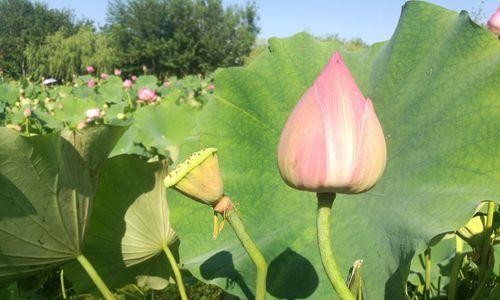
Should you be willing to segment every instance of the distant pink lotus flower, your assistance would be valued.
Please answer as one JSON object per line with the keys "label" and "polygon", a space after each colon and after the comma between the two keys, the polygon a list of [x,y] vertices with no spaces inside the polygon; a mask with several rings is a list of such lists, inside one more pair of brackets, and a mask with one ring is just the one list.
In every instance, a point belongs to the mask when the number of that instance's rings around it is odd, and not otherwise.
{"label": "distant pink lotus flower", "polygon": [[108,74],[106,73],[101,73],[100,76],[101,79],[105,79],[108,78]]}
{"label": "distant pink lotus flower", "polygon": [[494,34],[498,36],[500,35],[500,8],[497,8],[495,12],[490,18],[487,23],[487,26],[490,31]]}
{"label": "distant pink lotus flower", "polygon": [[99,108],[94,108],[86,110],[85,114],[87,118],[88,121],[90,121],[96,118],[99,118],[101,112]]}
{"label": "distant pink lotus flower", "polygon": [[137,76],[136,75],[132,75],[131,78],[134,82],[135,81],[137,80]]}
{"label": "distant pink lotus flower", "polygon": [[121,71],[120,69],[116,69],[115,67],[114,71],[114,75],[116,76],[120,76],[122,72]]}
{"label": "distant pink lotus flower", "polygon": [[94,80],[90,79],[87,83],[87,86],[90,87],[94,87],[96,84]]}
{"label": "distant pink lotus flower", "polygon": [[209,91],[214,91],[215,87],[213,84],[209,84],[207,88],[208,88]]}
{"label": "distant pink lotus flower", "polygon": [[155,91],[148,88],[141,88],[138,92],[138,97],[140,101],[151,102],[155,101],[157,98]]}
{"label": "distant pink lotus flower", "polygon": [[297,189],[323,193],[339,193],[354,194],[366,191],[373,187],[382,175],[386,160],[386,146],[384,134],[370,99],[365,99],[343,61],[339,53],[335,52],[333,56],[313,83],[300,100],[289,117],[281,134],[278,149],[278,164],[281,176],[288,185]]}
{"label": "distant pink lotus flower", "polygon": [[31,116],[32,114],[32,110],[29,108],[25,108],[23,112],[23,115],[27,118]]}
{"label": "distant pink lotus flower", "polygon": [[124,88],[128,89],[132,87],[133,83],[130,79],[126,79],[125,81],[124,79],[123,86]]}
{"label": "distant pink lotus flower", "polygon": [[86,67],[87,74],[88,73],[93,73],[94,71],[94,70],[93,66],[90,65]]}
{"label": "distant pink lotus flower", "polygon": [[168,88],[170,85],[171,84],[167,81],[164,81],[163,83],[163,87]]}

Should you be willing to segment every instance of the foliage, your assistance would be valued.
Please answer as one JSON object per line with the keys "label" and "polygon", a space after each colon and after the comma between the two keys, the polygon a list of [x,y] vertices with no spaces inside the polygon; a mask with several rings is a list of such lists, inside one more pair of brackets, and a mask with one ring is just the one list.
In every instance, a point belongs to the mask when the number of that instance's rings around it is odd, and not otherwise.
{"label": "foliage", "polygon": [[[500,56],[498,41],[492,34],[472,23],[465,12],[460,14],[423,2],[409,2],[404,7],[397,29],[389,41],[356,51],[346,51],[337,41],[319,42],[307,34],[299,34],[287,39],[270,39],[269,49],[244,68],[229,68],[216,73],[215,81],[217,89],[214,99],[207,104],[200,119],[199,130],[200,142],[195,148],[216,146],[219,150],[219,161],[226,191],[239,206],[241,217],[269,262],[268,291],[272,297],[292,299],[298,298],[325,299],[331,297],[332,291],[323,273],[315,243],[315,194],[293,191],[283,183],[276,168],[276,147],[282,126],[298,100],[324,66],[334,49],[339,49],[364,95],[371,98],[386,134],[389,157],[385,173],[378,185],[365,194],[353,196],[339,195],[336,200],[332,226],[333,247],[343,275],[356,259],[362,259],[366,296],[372,299],[404,299],[411,260],[415,254],[423,252],[433,237],[459,228],[472,216],[475,207],[483,200],[498,200],[499,160],[498,120],[500,116],[498,107]],[[172,191],[169,196],[173,224],[183,241],[180,250],[186,268],[199,278],[218,285],[244,298],[248,298],[253,288],[254,267],[234,236],[229,233],[222,233],[217,241],[199,244],[210,237],[210,210],[204,210]],[[228,287],[226,280],[231,280],[237,283]]]}
{"label": "foliage", "polygon": [[[454,248],[449,238],[475,214],[486,213],[476,207],[483,200],[498,200],[499,160],[498,121],[500,117],[497,96],[500,92],[500,53],[497,38],[470,21],[466,13],[457,14],[424,2],[406,3],[398,27],[389,41],[355,49],[335,38],[321,41],[303,32],[287,39],[273,39],[250,56],[245,67],[229,68],[215,72],[215,95],[211,77],[189,76],[162,80],[150,75],[141,76],[128,88],[121,77],[98,78],[91,72],[63,85],[43,85],[25,80],[0,83],[0,126],[0,162],[0,279],[6,283],[0,297],[60,297],[59,279],[63,277],[70,297],[93,299],[98,294],[73,258],[84,253],[118,295],[126,299],[175,298],[174,288],[161,246],[171,245],[183,270],[192,299],[230,297],[212,286],[207,289],[188,274],[245,299],[253,297],[254,267],[234,235],[225,229],[212,241],[213,213],[172,190],[165,193],[161,180],[168,165],[202,147],[217,146],[225,191],[231,196],[251,234],[269,262],[268,296],[281,299],[328,299],[333,293],[324,275],[315,245],[314,195],[289,189],[282,181],[276,167],[276,146],[283,123],[304,91],[308,88],[334,50],[339,50],[364,94],[372,99],[386,135],[389,155],[386,172],[377,187],[362,195],[337,196],[332,223],[334,248],[344,275],[355,260],[362,259],[366,298],[383,299],[423,298],[421,253],[430,246],[433,254],[431,270],[432,297],[438,298],[446,292]],[[458,291],[467,297],[478,285],[478,268],[482,253],[478,247],[467,246]],[[493,249],[488,257],[493,270],[485,287],[491,300],[499,290],[499,220],[496,206]],[[149,88],[157,97],[141,100],[139,90]],[[172,244],[174,229],[180,240]]]}
{"label": "foliage", "polygon": [[257,19],[256,6],[251,3],[243,8],[232,6],[225,9],[220,0],[189,1],[171,0],[135,0],[125,1],[115,0],[110,3],[108,11],[108,28],[117,49],[121,50],[119,54],[121,64],[127,72],[137,73],[141,71],[144,64],[156,74],[165,75],[165,74],[181,76],[189,74],[204,73],[215,70],[215,68],[242,64],[242,58],[249,53],[259,30],[256,24]]}
{"label": "foliage", "polygon": [[2,70],[10,77],[17,78],[26,73],[26,63],[23,52],[29,44],[39,45],[43,42],[46,36],[54,33],[64,26],[71,33],[76,32],[78,26],[86,22],[75,22],[72,13],[66,10],[49,9],[46,5],[38,2],[32,2],[28,0],[0,0],[0,70]]}
{"label": "foliage", "polygon": [[50,77],[70,81],[73,77],[85,70],[85,67],[92,65],[97,73],[105,72],[112,72],[112,68],[118,65],[115,48],[111,48],[107,35],[100,33],[95,33],[92,27],[81,27],[75,34],[71,35],[67,28],[63,27],[55,33],[46,37],[44,42],[39,45],[33,44],[29,45],[24,52],[26,59],[28,74],[35,78]]}

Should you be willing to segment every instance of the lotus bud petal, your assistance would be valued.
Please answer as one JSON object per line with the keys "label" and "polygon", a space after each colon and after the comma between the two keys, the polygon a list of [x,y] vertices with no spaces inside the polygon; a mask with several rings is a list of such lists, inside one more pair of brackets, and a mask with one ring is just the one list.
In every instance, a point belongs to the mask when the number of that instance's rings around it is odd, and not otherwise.
{"label": "lotus bud petal", "polygon": [[194,153],[182,163],[178,164],[176,168],[168,174],[164,181],[165,187],[172,187],[193,199],[199,202],[209,205],[216,205],[223,195],[223,184],[219,170],[217,157],[216,153],[217,149],[213,148],[207,148]]}
{"label": "lotus bud petal", "polygon": [[120,76],[121,74],[122,73],[120,69],[114,69],[114,75],[116,76]]}
{"label": "lotus bud petal", "polygon": [[500,35],[500,8],[497,8],[497,9],[489,19],[487,22],[487,26],[490,31],[494,34],[498,36]]}
{"label": "lotus bud petal", "polygon": [[335,52],[333,56],[316,79],[297,104],[286,123],[281,135],[278,148],[278,164],[281,176],[288,185],[297,189],[323,193],[337,193],[354,194],[366,191],[373,187],[382,175],[386,160],[386,147],[384,135],[370,99],[365,99],[343,61],[339,53]]}
{"label": "lotus bud petal", "polygon": [[108,74],[106,73],[101,73],[100,76],[101,79],[105,79],[108,78]]}
{"label": "lotus bud petal", "polygon": [[137,80],[137,76],[136,75],[132,75],[131,77],[132,81],[136,81]]}
{"label": "lotus bud petal", "polygon": [[96,84],[94,80],[90,80],[87,82],[87,86],[90,87],[94,87]]}
{"label": "lotus bud petal", "polygon": [[163,82],[163,87],[168,88],[170,86],[170,82],[166,81]]}
{"label": "lotus bud petal", "polygon": [[86,71],[89,73],[93,73],[94,71],[94,70],[93,66],[90,65],[86,67]]}
{"label": "lotus bud petal", "polygon": [[80,130],[81,130],[86,127],[87,123],[86,125],[85,121],[80,121],[77,125],[77,129]]}
{"label": "lotus bud petal", "polygon": [[486,214],[479,214],[470,219],[464,226],[457,231],[457,233],[461,238],[469,243],[473,247],[477,247],[482,245],[483,241],[483,235],[485,231],[486,219]]}

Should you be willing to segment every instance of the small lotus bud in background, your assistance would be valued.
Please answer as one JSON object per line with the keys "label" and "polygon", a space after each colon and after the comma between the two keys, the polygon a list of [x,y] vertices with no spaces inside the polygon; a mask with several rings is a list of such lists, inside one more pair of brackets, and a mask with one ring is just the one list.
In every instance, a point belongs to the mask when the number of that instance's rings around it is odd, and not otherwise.
{"label": "small lotus bud in background", "polygon": [[31,116],[32,114],[32,110],[28,107],[29,108],[25,108],[23,112],[23,115],[27,118]]}
{"label": "small lotus bud in background", "polygon": [[106,73],[101,73],[100,76],[101,79],[105,79],[108,78],[108,74]]}
{"label": "small lotus bud in background", "polygon": [[213,92],[215,88],[214,84],[209,84],[207,88],[210,92]]}
{"label": "small lotus bud in background", "polygon": [[147,102],[152,102],[156,100],[157,96],[154,90],[152,90],[148,88],[141,88],[138,92],[138,96],[139,100]]}
{"label": "small lotus bud in background", "polygon": [[126,118],[124,117],[126,117],[124,113],[118,113],[117,115],[117,119],[122,120]]}
{"label": "small lotus bud in background", "polygon": [[131,88],[133,84],[131,80],[130,79],[126,79],[125,81],[124,79],[123,86],[123,87],[127,89]]}
{"label": "small lotus bud in background", "polygon": [[490,31],[491,32],[497,36],[499,36],[500,34],[500,7],[496,9],[496,10],[487,22],[487,27]]}
{"label": "small lotus bud in background", "polygon": [[122,72],[121,71],[120,69],[116,69],[115,67],[114,71],[114,75],[116,76],[120,76]]}
{"label": "small lotus bud in background", "polygon": [[163,87],[168,88],[170,85],[171,84],[167,81],[164,81],[163,83]]}
{"label": "small lotus bud in background", "polygon": [[93,73],[94,71],[94,70],[93,66],[90,65],[86,67],[87,74],[88,73]]}
{"label": "small lotus bud in background", "polygon": [[278,148],[278,164],[281,176],[288,185],[297,189],[323,193],[339,193],[354,194],[366,191],[373,187],[382,175],[386,160],[386,147],[384,134],[370,99],[365,99],[343,61],[339,53],[335,52],[333,56],[308,90],[304,94],[288,119],[282,132]]}
{"label": "small lotus bud in background", "polygon": [[197,201],[209,205],[216,205],[223,195],[223,184],[219,170],[217,157],[216,153],[217,149],[213,148],[206,148],[194,153],[183,162],[177,165],[177,167],[168,174],[164,181],[165,187],[172,187],[180,192]]}
{"label": "small lotus bud in background", "polygon": [[80,130],[86,127],[87,123],[86,125],[85,121],[80,121],[77,125],[77,129]]}
{"label": "small lotus bud in background", "polygon": [[86,110],[85,114],[86,116],[90,121],[96,118],[99,118],[100,116],[101,110],[98,108],[94,108]]}
{"label": "small lotus bud in background", "polygon": [[146,65],[143,65],[142,68],[143,73],[146,74],[147,74],[147,72],[148,70]]}
{"label": "small lotus bud in background", "polygon": [[90,79],[87,83],[87,86],[90,87],[94,87],[96,84],[94,80]]}
{"label": "small lotus bud in background", "polygon": [[137,76],[136,75],[132,75],[131,77],[132,81],[136,81],[137,80]]}

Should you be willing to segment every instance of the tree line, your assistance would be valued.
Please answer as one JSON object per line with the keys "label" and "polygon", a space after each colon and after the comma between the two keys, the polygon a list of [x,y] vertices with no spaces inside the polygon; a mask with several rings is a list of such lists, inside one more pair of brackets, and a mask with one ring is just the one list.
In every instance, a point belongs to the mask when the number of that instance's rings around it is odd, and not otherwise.
{"label": "tree line", "polygon": [[73,12],[69,10],[51,9],[45,4],[28,0],[0,0],[0,72],[9,78],[31,77],[35,79],[46,77],[68,80],[73,76],[82,73],[87,65],[93,65],[96,72],[109,72],[115,68],[119,68],[126,74],[139,74],[146,70],[158,76],[183,76],[187,74],[207,73],[221,67],[243,64],[245,56],[249,54],[259,32],[257,7],[252,1],[243,6],[223,6],[221,0],[112,0],[108,3],[106,24],[98,29],[91,20],[76,19]]}

